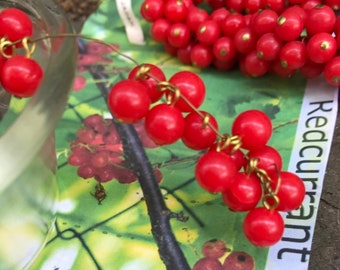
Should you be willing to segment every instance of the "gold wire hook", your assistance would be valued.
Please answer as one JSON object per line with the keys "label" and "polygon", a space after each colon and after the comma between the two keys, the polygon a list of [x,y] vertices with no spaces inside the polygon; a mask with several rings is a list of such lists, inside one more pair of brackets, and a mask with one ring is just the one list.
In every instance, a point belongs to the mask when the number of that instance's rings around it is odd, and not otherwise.
{"label": "gold wire hook", "polygon": [[210,115],[209,114],[205,114],[203,117],[202,128],[205,129],[208,125],[209,127]]}
{"label": "gold wire hook", "polygon": [[159,89],[161,91],[167,91],[167,90],[171,92],[171,94],[167,96],[167,104],[172,105],[176,103],[179,99],[181,96],[181,94],[179,88],[167,81],[162,81],[157,83],[157,89]]}
{"label": "gold wire hook", "polygon": [[236,135],[232,136],[230,138],[230,144],[234,145],[233,146],[233,150],[232,148],[231,153],[232,154],[236,151],[241,148],[242,144],[242,141],[240,136]]}
{"label": "gold wire hook", "polygon": [[[246,167],[245,172],[248,176],[249,175],[254,172],[258,171],[257,164],[258,166],[259,159],[257,158],[249,158],[248,161],[248,163]],[[261,182],[263,185],[263,180],[261,176],[262,175],[257,175]]]}
{"label": "gold wire hook", "polygon": [[[262,202],[263,206],[268,210],[273,210],[277,208],[279,204],[279,199],[277,195],[269,194],[265,194],[264,196],[263,194]],[[271,200],[270,202],[268,201]]]}
{"label": "gold wire hook", "polygon": [[216,151],[219,152],[227,148],[228,148],[231,143],[231,138],[228,134],[224,134],[218,137]]}
{"label": "gold wire hook", "polygon": [[[9,41],[6,37],[2,37],[0,40],[0,50],[1,56],[8,59],[12,57],[15,52],[15,46],[14,46],[13,42]],[[11,54],[6,53],[6,49],[8,48],[11,47],[12,49]]]}
{"label": "gold wire hook", "polygon": [[[258,168],[258,164],[259,160],[256,158],[251,158],[250,157],[248,166],[246,172],[250,174],[250,173],[255,172],[257,176],[262,184],[264,192],[263,198],[262,199],[262,203],[265,208],[269,210],[273,210],[273,209],[277,208],[280,202],[279,198],[277,195],[280,185],[281,181],[280,178],[280,174],[278,170],[277,170],[278,178],[279,176],[278,181],[274,191],[272,187],[271,186],[272,180],[266,171],[262,169]],[[275,165],[276,169],[277,169],[277,166]]]}
{"label": "gold wire hook", "polygon": [[149,73],[151,69],[150,66],[144,65],[146,64],[141,64],[138,69],[135,77],[138,79],[147,79],[148,77],[148,73]]}
{"label": "gold wire hook", "polygon": [[26,37],[22,39],[22,44],[26,54],[27,59],[28,57],[29,59],[34,52],[36,47],[36,46],[35,42],[31,42],[33,41],[28,37]]}

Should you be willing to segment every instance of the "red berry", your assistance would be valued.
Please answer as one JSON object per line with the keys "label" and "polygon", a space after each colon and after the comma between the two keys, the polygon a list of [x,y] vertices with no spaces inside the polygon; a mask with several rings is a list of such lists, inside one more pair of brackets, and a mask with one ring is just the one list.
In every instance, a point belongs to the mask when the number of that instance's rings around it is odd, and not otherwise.
{"label": "red berry", "polygon": [[258,162],[257,167],[264,170],[268,172],[270,171],[274,171],[281,170],[282,168],[282,158],[279,152],[274,148],[268,145],[266,145],[261,148],[254,150],[250,150],[247,155],[250,158],[257,158]]}
{"label": "red berry", "polygon": [[217,22],[213,20],[206,20],[200,24],[196,32],[196,36],[197,40],[203,44],[207,45],[211,45],[212,44],[219,38],[220,34],[220,28]]}
{"label": "red berry", "polygon": [[167,40],[170,45],[176,48],[184,47],[185,46],[189,44],[191,35],[190,30],[186,24],[182,23],[173,23],[169,28],[168,32],[168,36]]}
{"label": "red berry", "polygon": [[186,24],[189,28],[191,31],[195,33],[200,24],[205,21],[208,20],[209,16],[208,12],[205,10],[194,6],[189,9],[186,19]]}
{"label": "red berry", "polygon": [[304,0],[289,0],[287,1],[289,5],[298,5],[303,4]]}
{"label": "red berry", "polygon": [[331,33],[334,27],[336,19],[336,16],[333,10],[329,6],[325,5],[318,5],[309,10],[306,20],[305,25],[307,33],[312,36],[313,35],[317,33],[324,32],[326,32]]}
{"label": "red berry", "polygon": [[224,0],[206,0],[207,4],[209,4],[213,10],[214,10],[224,7]]}
{"label": "red berry", "polygon": [[228,190],[234,182],[236,173],[237,173],[236,167],[232,159],[228,155],[223,152],[211,151],[206,152],[208,153],[203,154],[201,158],[197,161],[195,172],[196,179],[200,186],[204,189],[210,192],[222,192]]}
{"label": "red berry", "polygon": [[223,142],[219,142],[221,143],[216,143],[211,146],[210,150],[215,151],[220,151],[224,152],[231,157],[231,158],[234,162],[237,170],[238,171],[246,165],[247,161],[245,156],[241,149],[233,150],[234,146],[230,144],[229,146],[225,147],[223,147]]}
{"label": "red berry", "polygon": [[222,265],[220,261],[216,259],[206,257],[198,260],[193,267],[193,269],[191,270],[220,270],[222,269]]}
{"label": "red berry", "polygon": [[225,242],[223,240],[217,239],[211,239],[213,240],[206,241],[202,246],[202,252],[205,257],[214,259],[218,259],[224,255],[228,249]]}
{"label": "red berry", "polygon": [[271,62],[270,69],[269,71],[274,74],[278,75],[280,77],[286,78],[290,77],[294,74],[296,70],[294,69],[284,68],[282,65],[280,60],[279,59],[275,59],[275,60]]}
{"label": "red berry", "polygon": [[307,16],[306,11],[306,10],[300,6],[298,5],[288,6],[284,11],[284,14],[294,13],[298,15],[301,19],[304,24]]}
{"label": "red berry", "polygon": [[202,79],[196,74],[192,72],[188,71],[179,71],[172,76],[168,81],[177,88],[180,92],[180,96],[178,100],[175,99],[176,94],[170,91],[166,91],[166,96],[171,99],[175,106],[183,112],[190,112],[194,109],[188,105],[189,104],[185,101],[189,101],[196,109],[203,103],[205,96],[205,85]]}
{"label": "red berry", "polygon": [[145,20],[151,22],[152,22],[158,19],[162,18],[164,10],[164,4],[163,0],[145,0],[142,4],[140,8],[140,13]]}
{"label": "red berry", "polygon": [[72,153],[68,158],[68,164],[72,166],[81,166],[87,164],[89,162],[90,154],[86,154]]}
{"label": "red berry", "polygon": [[255,261],[253,257],[247,253],[242,251],[234,251],[228,255],[225,259],[223,263],[222,270],[255,270]]}
{"label": "red berry", "polygon": [[77,133],[76,132],[79,142],[87,144],[93,144],[91,143],[95,140],[96,134],[93,129],[87,128],[82,128],[78,130]]}
{"label": "red berry", "polygon": [[92,164],[83,164],[85,165],[80,165],[77,170],[77,174],[82,178],[85,179],[93,178],[95,175],[95,170],[93,166],[90,165]]}
{"label": "red berry", "polygon": [[226,8],[232,12],[236,12],[241,13],[244,11],[244,4],[243,0],[227,0],[229,1],[225,1],[225,4]]}
{"label": "red berry", "polygon": [[268,72],[269,68],[269,62],[259,58],[256,50],[253,50],[245,56],[244,61],[244,66],[246,73],[247,74],[252,77],[258,77],[262,76]]}
{"label": "red berry", "polygon": [[260,180],[253,174],[247,175],[244,173],[238,172],[235,176],[235,181],[228,190],[222,193],[223,200],[228,207],[233,211],[248,211],[256,207],[261,199],[262,195],[262,188]]}
{"label": "red berry", "polygon": [[258,37],[266,33],[272,33],[275,31],[276,23],[278,16],[276,12],[270,9],[264,9],[266,10],[261,10],[256,13],[253,18],[251,27]]}
{"label": "red berry", "polygon": [[256,12],[261,9],[262,9],[262,0],[244,0],[243,3],[244,8],[244,12],[247,14],[252,14]]}
{"label": "red berry", "polygon": [[94,178],[99,182],[103,183],[108,182],[112,180],[115,178],[114,171],[114,166],[108,165],[102,168],[99,168],[95,169],[95,173]]}
{"label": "red berry", "polygon": [[332,85],[335,86],[340,86],[340,56],[336,56],[327,63],[324,70],[324,76],[327,82]]}
{"label": "red berry", "polygon": [[164,13],[165,17],[169,22],[173,23],[177,22],[181,22],[185,21],[187,15],[188,9],[188,8],[182,0],[167,0],[165,3],[164,9]]}
{"label": "red berry", "polygon": [[307,0],[302,6],[302,7],[307,13],[313,8],[318,5],[321,5],[321,1],[319,0]]}
{"label": "red berry", "polygon": [[213,45],[212,50],[213,53],[215,58],[221,61],[233,61],[236,57],[236,48],[233,41],[230,37],[221,37],[215,41]]}
{"label": "red berry", "polygon": [[236,32],[233,39],[237,51],[243,54],[247,54],[252,52],[256,48],[257,38],[253,30],[249,27],[243,27]]}
{"label": "red berry", "polygon": [[[166,78],[162,70],[155,65],[148,63],[144,64],[140,65],[142,66],[137,66],[131,70],[128,76],[128,79],[134,79],[146,86],[147,92],[147,93],[152,103],[158,101],[162,96],[163,94],[164,93],[157,88],[158,82],[159,81],[161,82],[166,80]],[[145,68],[149,68],[148,74],[144,74],[140,77],[135,77],[138,75],[138,71],[143,67]]]}
{"label": "red berry", "polygon": [[[216,131],[218,129],[218,125],[216,120],[212,115],[204,111],[200,111],[200,114],[193,112],[189,114],[185,117],[185,130],[182,139],[183,143],[188,147],[195,150],[203,150],[209,148],[215,141],[217,136]],[[214,129],[209,126],[211,125]],[[204,117],[200,116],[203,115]]]}
{"label": "red berry", "polygon": [[307,78],[314,78],[318,76],[323,73],[325,65],[326,64],[322,64],[316,63],[308,59],[307,60],[307,61],[300,69],[301,74],[305,76]]}
{"label": "red berry", "polygon": [[218,70],[230,70],[234,67],[236,62],[236,58],[235,58],[231,60],[226,60],[214,59],[213,64],[214,67]]}
{"label": "red berry", "polygon": [[205,68],[209,66],[213,63],[213,54],[211,50],[210,46],[204,45],[199,43],[195,45],[194,45],[191,51],[191,61],[193,65],[198,67],[201,68]]}
{"label": "red berry", "polygon": [[31,97],[36,91],[43,77],[43,71],[39,64],[33,59],[25,57],[26,56],[16,55],[5,61],[2,67],[0,74],[0,80],[2,85],[7,91],[15,96],[20,97]]}
{"label": "red berry", "polygon": [[337,51],[337,43],[335,39],[330,33],[320,32],[321,33],[317,33],[310,38],[307,43],[306,48],[308,58],[312,61],[316,63],[325,63],[332,59],[335,55]]}
{"label": "red berry", "polygon": [[152,108],[147,115],[145,119],[145,129],[150,138],[158,145],[171,144],[175,142],[180,139],[183,135],[185,126],[185,122],[183,117],[181,111],[175,107],[165,104],[159,104]]}
{"label": "red berry", "polygon": [[285,6],[285,0],[263,0],[263,6],[274,11],[279,14],[281,13]]}
{"label": "red berry", "polygon": [[234,120],[232,127],[232,135],[237,135],[241,137],[242,145],[241,147],[245,149],[252,150],[259,149],[265,146],[269,140],[272,134],[272,125],[270,119],[264,112],[257,110],[248,110],[239,114]]}
{"label": "red berry", "polygon": [[305,197],[305,187],[304,183],[296,174],[286,171],[282,171],[278,174],[273,172],[270,174],[272,182],[271,183],[271,187],[274,192],[277,188],[277,196],[279,200],[278,206],[275,210],[281,211],[285,211],[287,212],[297,210],[301,205]]}
{"label": "red berry", "polygon": [[275,32],[281,41],[291,41],[295,40],[299,38],[304,28],[304,24],[303,20],[299,14],[291,12],[284,12],[278,17],[277,22],[277,24],[275,30]]}
{"label": "red berry", "polygon": [[211,14],[210,15],[210,19],[211,19],[215,21],[220,25],[221,23],[230,13],[225,7],[223,7],[213,10]]}
{"label": "red berry", "polygon": [[304,43],[300,41],[290,41],[283,45],[280,51],[280,56],[279,56],[281,63],[282,66],[291,70],[298,69],[302,67],[306,62],[307,60],[307,56],[306,47]]}
{"label": "red berry", "polygon": [[91,157],[90,161],[91,165],[95,168],[101,168],[105,167],[108,163],[109,159],[109,155],[107,151],[99,151],[101,152],[94,153]]}
{"label": "red berry", "polygon": [[191,51],[195,43],[193,42],[191,42],[185,46],[181,47],[177,49],[177,56],[180,61],[184,64],[188,65],[192,65],[191,56]]}
{"label": "red berry", "polygon": [[282,45],[282,43],[280,39],[273,33],[266,33],[261,36],[258,40],[256,45],[256,49],[258,57],[266,61],[271,61],[277,59],[279,56]]}
{"label": "red berry", "polygon": [[149,97],[147,93],[148,91],[145,85],[138,81],[129,79],[125,79],[115,84],[111,89],[108,96],[108,104],[110,111],[114,117],[124,122],[129,123],[133,123],[138,121],[145,117],[149,110],[151,102]]}
{"label": "red berry", "polygon": [[230,15],[226,17],[224,21],[222,21],[220,26],[223,34],[225,36],[233,37],[239,29],[243,28],[246,26],[245,21],[243,15],[242,15],[238,13],[231,13]]}
{"label": "red berry", "polygon": [[284,222],[281,216],[278,211],[274,210],[268,210],[263,207],[258,207],[250,211],[246,216],[244,220],[243,227],[244,233],[247,238],[250,242],[256,246],[263,247],[268,247],[277,243],[281,238],[283,234],[284,228]]}
{"label": "red berry", "polygon": [[[0,13],[0,37],[7,37],[11,41],[17,41],[21,40],[25,37],[31,37],[33,33],[33,27],[32,22],[29,16],[24,12],[16,8],[5,8]],[[20,42],[17,46],[21,46]]]}
{"label": "red berry", "polygon": [[340,4],[338,0],[324,0],[324,2],[323,0],[324,4],[330,7],[335,11],[338,11],[340,8]]}
{"label": "red berry", "polygon": [[165,19],[163,18],[161,18],[154,21],[153,22],[151,26],[150,33],[151,36],[155,41],[160,42],[166,42],[168,38],[168,32],[171,24]]}

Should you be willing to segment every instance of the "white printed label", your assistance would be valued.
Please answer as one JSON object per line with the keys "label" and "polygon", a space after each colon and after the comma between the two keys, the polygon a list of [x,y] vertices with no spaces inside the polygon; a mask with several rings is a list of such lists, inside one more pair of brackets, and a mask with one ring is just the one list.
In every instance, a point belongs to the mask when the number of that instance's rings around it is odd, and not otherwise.
{"label": "white printed label", "polygon": [[141,26],[132,9],[131,2],[131,0],[116,0],[116,4],[120,17],[125,25],[125,29],[128,39],[130,43],[139,45],[143,45],[145,44],[143,32]]}
{"label": "white printed label", "polygon": [[336,121],[337,111],[338,89],[328,84],[322,77],[308,80],[300,115],[294,145],[291,156],[288,170],[296,174],[304,181],[306,188],[306,195],[302,207],[298,210],[290,212],[284,215],[285,221],[285,231],[282,240],[276,245],[270,248],[266,268],[268,270],[284,270],[288,269],[301,270],[307,270],[311,251],[312,240],[317,216],[317,210],[319,205],[325,173]]}

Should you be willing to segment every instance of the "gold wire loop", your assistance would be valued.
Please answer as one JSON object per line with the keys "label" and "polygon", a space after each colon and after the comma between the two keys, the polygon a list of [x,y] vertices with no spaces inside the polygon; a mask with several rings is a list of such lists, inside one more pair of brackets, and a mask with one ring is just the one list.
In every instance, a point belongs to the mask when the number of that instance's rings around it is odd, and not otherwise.
{"label": "gold wire loop", "polygon": [[149,73],[151,69],[150,66],[148,66],[144,64],[143,64],[141,65],[140,65],[138,69],[135,77],[138,79],[142,79],[140,80],[147,79],[148,77],[148,73]]}
{"label": "gold wire loop", "polygon": [[[246,174],[249,175],[254,172],[258,171],[257,164],[258,166],[259,159],[257,158],[250,158],[249,157],[248,162],[245,172],[246,170]],[[263,185],[263,180],[261,176],[261,175],[257,174],[259,175],[257,175]]]}
{"label": "gold wire loop", "polygon": [[279,199],[277,195],[273,194],[265,194],[262,199],[262,203],[264,207],[268,210],[273,210],[277,208],[279,204]]}
{"label": "gold wire loop", "polygon": [[273,164],[275,168],[275,171],[278,177],[277,184],[275,189],[274,194],[277,194],[279,189],[281,185],[281,178],[282,180],[280,172],[276,164]]}
{"label": "gold wire loop", "polygon": [[230,154],[232,154],[241,147],[241,138],[238,136],[231,136],[227,134],[218,134],[218,138],[216,151],[219,151],[227,149],[231,144],[233,146],[230,152]]}
{"label": "gold wire loop", "polygon": [[224,134],[218,137],[216,151],[219,152],[223,150],[224,150],[229,147],[231,141],[231,137],[227,134]]}
{"label": "gold wire loop", "polygon": [[172,105],[176,103],[179,99],[181,96],[180,89],[169,82],[167,81],[162,81],[157,83],[157,89],[161,91],[167,91],[167,90],[171,92],[171,94],[167,96],[167,104]]}
{"label": "gold wire loop", "polygon": [[[0,40],[0,50],[1,56],[2,56],[8,59],[9,58],[11,58],[15,50],[15,46],[14,46],[13,42],[9,41],[6,37],[2,37]],[[8,54],[6,53],[6,49],[10,47],[12,47],[12,54]]]}
{"label": "gold wire loop", "polygon": [[28,57],[29,59],[34,52],[36,47],[36,46],[34,42],[32,42],[32,40],[28,37],[26,37],[22,39],[22,44],[26,54],[27,59]]}
{"label": "gold wire loop", "polygon": [[272,210],[278,207],[280,201],[277,195],[281,183],[280,174],[276,165],[273,166],[275,166],[277,170],[278,178],[277,184],[274,191],[272,187],[271,186],[272,180],[266,171],[262,169],[258,168],[258,164],[259,160],[258,158],[249,158],[248,163],[246,170],[246,174],[248,175],[255,172],[260,181],[263,187],[263,192],[264,194],[262,199],[262,203],[265,208],[269,210]]}
{"label": "gold wire loop", "polygon": [[205,114],[203,117],[202,128],[204,129],[208,126],[209,126],[210,117],[209,114]]}
{"label": "gold wire loop", "polygon": [[230,144],[234,145],[233,146],[233,150],[232,148],[231,154],[233,154],[236,150],[240,149],[242,145],[242,141],[240,136],[234,135],[235,136],[231,136],[230,139]]}

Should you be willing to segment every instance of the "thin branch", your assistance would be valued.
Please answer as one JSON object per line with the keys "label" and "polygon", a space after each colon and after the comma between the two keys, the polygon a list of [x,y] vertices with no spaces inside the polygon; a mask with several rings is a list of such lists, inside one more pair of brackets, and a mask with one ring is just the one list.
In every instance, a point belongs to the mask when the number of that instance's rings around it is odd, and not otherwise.
{"label": "thin branch", "polygon": [[[171,228],[170,221],[173,215],[166,205],[162,194],[154,174],[154,172],[137,133],[133,125],[121,123],[114,119],[114,123],[119,134],[122,140],[125,155],[127,160],[138,177],[140,185],[142,189],[151,224],[151,230],[154,238],[157,244],[160,257],[168,270],[190,270],[190,267],[179,245]],[[90,72],[94,79],[102,79],[108,75],[103,72],[103,67],[97,66],[89,69]],[[106,102],[108,91],[110,90],[110,86],[101,81],[96,84]]]}

